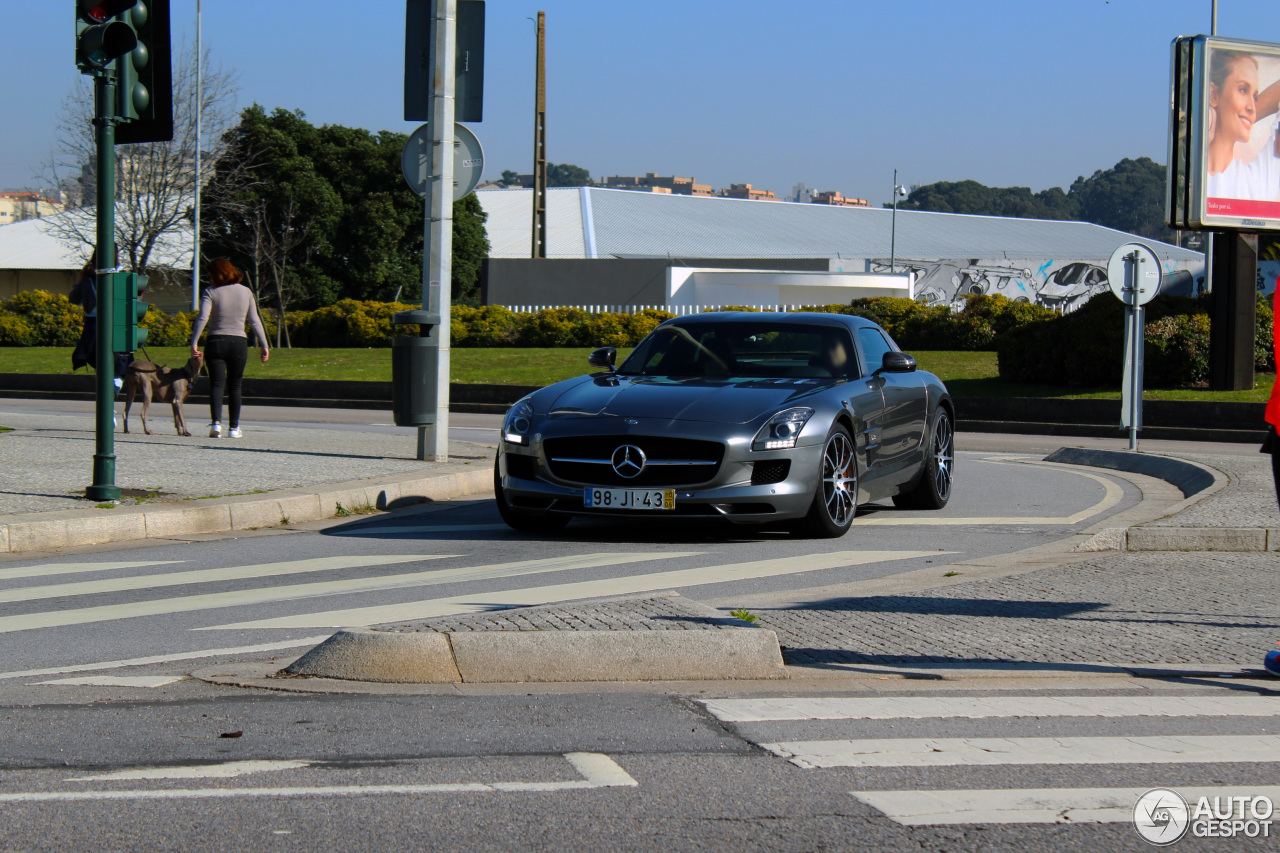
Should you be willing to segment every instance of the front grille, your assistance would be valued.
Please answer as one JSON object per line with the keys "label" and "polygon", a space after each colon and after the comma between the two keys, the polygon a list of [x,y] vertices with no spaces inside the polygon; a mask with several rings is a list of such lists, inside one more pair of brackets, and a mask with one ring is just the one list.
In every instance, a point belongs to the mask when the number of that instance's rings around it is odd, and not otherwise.
{"label": "front grille", "polygon": [[[543,446],[551,473],[560,480],[586,485],[640,487],[674,487],[705,483],[715,477],[724,455],[724,446],[717,442],[656,436],[607,435],[595,436],[561,437],[545,440]],[[637,477],[625,478],[614,472],[611,461],[615,450],[626,443],[640,448],[648,461],[644,469]]]}
{"label": "front grille", "polygon": [[752,485],[766,485],[781,482],[788,476],[791,462],[786,459],[758,462],[754,463],[752,474]]}

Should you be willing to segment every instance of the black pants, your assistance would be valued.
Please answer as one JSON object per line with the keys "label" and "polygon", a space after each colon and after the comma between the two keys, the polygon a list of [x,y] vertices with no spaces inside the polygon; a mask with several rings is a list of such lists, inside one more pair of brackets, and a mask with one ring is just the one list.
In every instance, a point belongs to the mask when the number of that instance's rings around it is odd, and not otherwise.
{"label": "black pants", "polygon": [[210,398],[211,420],[216,423],[221,421],[224,391],[229,397],[230,428],[239,426],[242,397],[242,382],[247,360],[247,338],[241,336],[215,335],[206,339],[205,358],[211,381]]}
{"label": "black pants", "polygon": [[1280,430],[1275,426],[1271,426],[1260,452],[1271,454],[1273,477],[1276,490],[1278,503],[1280,503]]}

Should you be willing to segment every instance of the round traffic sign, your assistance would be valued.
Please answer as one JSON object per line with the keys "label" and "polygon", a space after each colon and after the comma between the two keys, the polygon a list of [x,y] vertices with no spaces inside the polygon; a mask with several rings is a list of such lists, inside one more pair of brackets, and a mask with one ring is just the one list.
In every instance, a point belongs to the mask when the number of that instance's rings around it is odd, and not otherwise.
{"label": "round traffic sign", "polygon": [[[454,123],[453,200],[459,200],[472,192],[479,183],[483,169],[484,161],[483,149],[476,135],[465,125]],[[425,196],[431,175],[431,143],[428,124],[423,124],[409,136],[402,153],[402,172],[409,187],[421,196]]]}
{"label": "round traffic sign", "polygon": [[1108,283],[1113,294],[1127,305],[1144,305],[1158,294],[1162,279],[1161,262],[1153,250],[1145,244],[1132,242],[1119,246],[1112,254],[1107,265]]}

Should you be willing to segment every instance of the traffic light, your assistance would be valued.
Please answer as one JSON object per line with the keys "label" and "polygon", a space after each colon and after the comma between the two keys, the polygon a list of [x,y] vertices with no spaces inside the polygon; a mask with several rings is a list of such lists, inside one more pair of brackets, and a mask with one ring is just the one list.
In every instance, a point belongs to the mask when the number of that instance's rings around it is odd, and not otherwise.
{"label": "traffic light", "polygon": [[135,49],[138,40],[133,28],[126,23],[115,19],[118,14],[133,5],[136,0],[77,0],[76,15],[76,63],[82,73],[91,73],[105,68],[118,57]]}
{"label": "traffic light", "polygon": [[150,304],[139,300],[148,286],[148,278],[134,273],[110,273],[114,277],[113,286],[113,313],[112,346],[113,352],[133,352],[146,345],[148,329],[138,327],[137,323],[143,320]]}
{"label": "traffic light", "polygon": [[115,144],[167,141],[173,139],[173,118],[169,0],[136,0],[119,14],[119,20],[130,27],[136,38],[136,46],[117,63],[117,113],[123,121],[115,129]]}

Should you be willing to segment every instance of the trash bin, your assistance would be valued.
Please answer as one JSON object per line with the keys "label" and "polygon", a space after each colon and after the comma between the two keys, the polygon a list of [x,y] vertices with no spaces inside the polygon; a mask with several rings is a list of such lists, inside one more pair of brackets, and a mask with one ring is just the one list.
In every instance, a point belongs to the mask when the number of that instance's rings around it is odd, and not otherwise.
{"label": "trash bin", "polygon": [[434,407],[436,398],[439,357],[438,341],[428,337],[432,328],[440,323],[440,315],[423,310],[412,310],[395,313],[392,318],[392,324],[418,324],[422,329],[419,337],[399,336],[392,340],[392,379],[393,419],[396,426],[429,426],[435,423]]}

